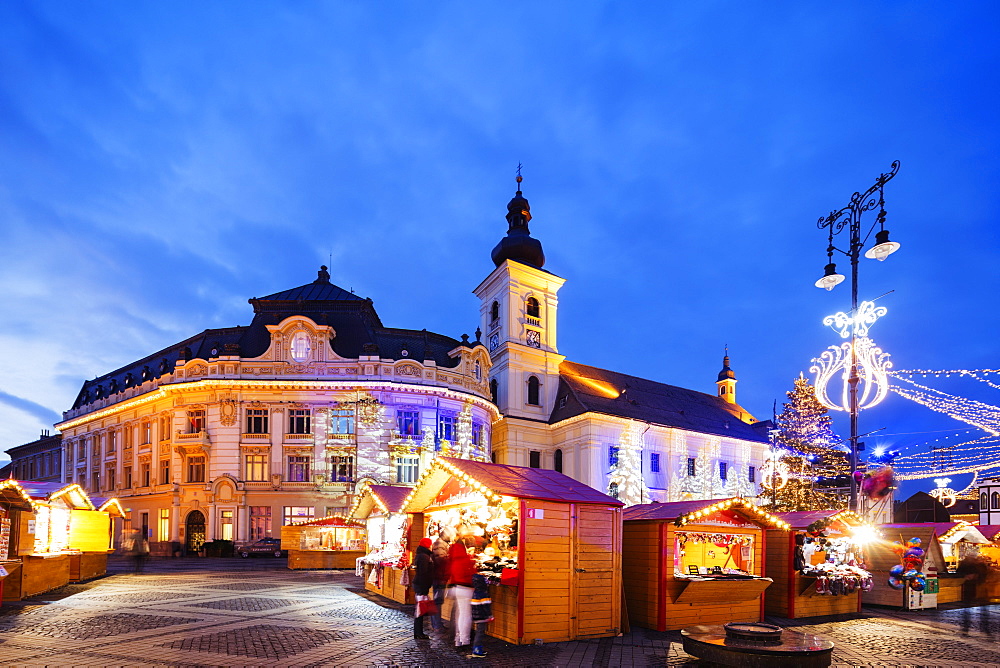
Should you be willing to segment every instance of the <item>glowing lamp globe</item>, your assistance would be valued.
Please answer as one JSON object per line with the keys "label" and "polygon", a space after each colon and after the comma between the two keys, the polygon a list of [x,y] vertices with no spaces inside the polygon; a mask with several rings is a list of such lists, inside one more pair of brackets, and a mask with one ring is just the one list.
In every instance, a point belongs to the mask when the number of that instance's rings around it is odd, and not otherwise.
{"label": "glowing lamp globe", "polygon": [[835,263],[830,263],[825,266],[824,276],[815,282],[815,286],[830,291],[838,284],[845,280],[844,276],[837,273]]}
{"label": "glowing lamp globe", "polygon": [[889,241],[889,234],[888,230],[880,230],[876,235],[876,245],[874,246],[865,253],[865,257],[871,259],[875,259],[879,261],[883,261],[892,253],[899,249],[900,243]]}

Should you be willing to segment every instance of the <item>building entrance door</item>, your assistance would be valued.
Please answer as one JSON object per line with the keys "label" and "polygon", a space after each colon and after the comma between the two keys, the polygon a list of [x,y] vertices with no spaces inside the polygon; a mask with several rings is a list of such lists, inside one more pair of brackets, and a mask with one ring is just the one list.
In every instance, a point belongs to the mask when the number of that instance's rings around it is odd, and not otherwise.
{"label": "building entrance door", "polygon": [[205,517],[201,511],[193,510],[188,515],[186,521],[186,548],[188,553],[196,553],[201,549],[206,537]]}

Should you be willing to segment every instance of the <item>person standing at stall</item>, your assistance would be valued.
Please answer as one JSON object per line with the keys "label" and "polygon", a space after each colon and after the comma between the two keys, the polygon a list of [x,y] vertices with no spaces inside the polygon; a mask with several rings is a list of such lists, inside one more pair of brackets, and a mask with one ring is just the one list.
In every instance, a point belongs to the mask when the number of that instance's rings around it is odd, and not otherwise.
{"label": "person standing at stall", "polygon": [[489,594],[488,581],[482,574],[476,573],[473,576],[473,595],[471,601],[471,609],[475,632],[472,644],[472,658],[481,658],[486,657],[487,653],[484,649],[484,642],[487,624],[494,619],[492,612],[492,603]]}
{"label": "person standing at stall", "polygon": [[436,631],[442,631],[446,628],[442,618],[444,602],[450,575],[450,561],[449,557],[450,541],[454,539],[454,534],[449,528],[440,533],[434,541],[431,547],[434,565],[434,577],[432,587],[434,601],[438,610],[437,614],[431,616],[432,628]]}
{"label": "person standing at stall", "polygon": [[471,643],[472,617],[471,602],[473,591],[472,579],[475,571],[473,560],[469,554],[465,536],[460,536],[451,546],[449,551],[451,583],[450,585],[455,604],[454,626],[455,632],[455,647],[460,651],[470,649]]}
{"label": "person standing at stall", "polygon": [[434,576],[434,567],[431,549],[431,538],[424,537],[420,542],[416,551],[414,562],[415,568],[415,573],[412,583],[413,589],[417,599],[414,616],[414,639],[425,640],[429,638],[424,632],[424,617],[427,613],[428,603],[433,604],[429,596]]}

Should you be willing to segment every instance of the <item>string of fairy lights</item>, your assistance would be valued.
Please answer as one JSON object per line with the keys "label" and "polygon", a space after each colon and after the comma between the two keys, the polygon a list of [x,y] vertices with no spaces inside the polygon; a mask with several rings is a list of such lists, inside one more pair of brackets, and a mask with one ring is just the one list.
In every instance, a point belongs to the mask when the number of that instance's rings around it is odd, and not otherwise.
{"label": "string of fairy lights", "polygon": [[962,430],[902,448],[894,463],[897,479],[904,480],[922,479],[946,473],[953,475],[972,473],[978,476],[1000,469],[1000,407],[944,392],[916,381],[914,377],[948,378],[952,377],[976,380],[1000,391],[1000,378],[993,379],[988,376],[1000,376],[1000,369],[902,369],[889,371],[889,375],[898,382],[892,384],[891,391],[929,409],[970,425],[975,428]]}

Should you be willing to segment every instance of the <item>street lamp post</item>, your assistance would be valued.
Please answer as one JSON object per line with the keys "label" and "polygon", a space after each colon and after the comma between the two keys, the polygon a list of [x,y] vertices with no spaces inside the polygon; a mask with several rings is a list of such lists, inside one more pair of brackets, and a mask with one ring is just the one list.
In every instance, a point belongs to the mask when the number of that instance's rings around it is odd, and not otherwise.
{"label": "street lamp post", "polygon": [[[877,225],[879,229],[875,236],[875,244],[865,253],[865,257],[882,261],[890,254],[899,249],[899,243],[889,241],[889,234],[884,225],[886,216],[883,193],[885,184],[897,174],[900,166],[899,161],[893,161],[889,173],[881,173],[872,186],[863,193],[854,192],[848,205],[817,220],[818,229],[827,229],[829,234],[827,251],[828,261],[823,276],[814,284],[818,287],[831,290],[846,278],[837,272],[833,257],[835,251],[849,257],[851,265],[851,313],[856,315],[858,308],[858,269],[860,255]],[[858,512],[858,483],[854,475],[858,465],[858,390],[859,378],[855,335],[852,327],[850,368],[848,374],[850,430],[850,510]],[[863,214],[878,208],[877,218],[863,238],[861,234]],[[847,250],[836,247],[833,242],[835,235],[847,228],[849,233],[849,245]]]}

